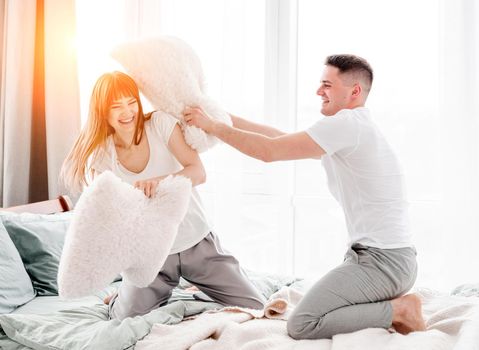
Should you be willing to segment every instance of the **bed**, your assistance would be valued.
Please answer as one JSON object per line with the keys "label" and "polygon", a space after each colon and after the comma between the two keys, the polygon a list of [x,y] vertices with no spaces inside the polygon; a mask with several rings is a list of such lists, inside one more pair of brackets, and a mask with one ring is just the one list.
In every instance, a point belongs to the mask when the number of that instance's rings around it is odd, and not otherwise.
{"label": "bed", "polygon": [[[233,308],[225,309],[210,300],[203,294],[193,290],[184,279],[175,290],[168,304],[143,316],[126,319],[122,321],[108,319],[108,308],[102,301],[104,297],[114,292],[122,281],[114,281],[105,289],[87,297],[73,300],[62,300],[55,292],[55,280],[46,281],[45,271],[50,271],[50,280],[55,278],[55,257],[58,263],[62,240],[70,219],[74,212],[68,197],[61,197],[55,200],[0,210],[0,223],[12,241],[3,234],[1,247],[16,247],[26,272],[23,276],[29,278],[32,290],[22,291],[9,299],[12,290],[0,275],[0,281],[7,292],[7,297],[0,295],[0,304],[12,301],[11,310],[0,315],[0,349],[10,350],[37,349],[136,349],[140,350],[159,349],[305,349],[341,350],[346,349],[369,349],[474,350],[479,348],[479,285],[461,285],[451,293],[442,293],[426,289],[415,290],[423,299],[423,308],[428,328],[426,332],[413,333],[406,336],[383,329],[368,329],[348,334],[341,334],[327,340],[296,341],[286,335],[286,320],[291,310],[312,282],[288,276],[281,276],[247,271],[249,277],[269,301],[266,309],[262,312]],[[21,274],[16,272],[11,278],[19,278]],[[40,266],[34,266],[38,259],[42,262]],[[0,251],[4,255],[8,253],[4,248]],[[34,248],[43,252],[31,252]]]}

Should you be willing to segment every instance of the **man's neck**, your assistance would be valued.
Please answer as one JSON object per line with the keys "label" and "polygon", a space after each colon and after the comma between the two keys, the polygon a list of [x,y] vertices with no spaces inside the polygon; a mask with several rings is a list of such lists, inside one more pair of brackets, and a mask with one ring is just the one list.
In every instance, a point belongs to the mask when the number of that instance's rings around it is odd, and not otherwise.
{"label": "man's neck", "polygon": [[358,101],[356,102],[352,102],[348,108],[349,109],[353,109],[363,107],[365,107],[365,102],[363,101]]}

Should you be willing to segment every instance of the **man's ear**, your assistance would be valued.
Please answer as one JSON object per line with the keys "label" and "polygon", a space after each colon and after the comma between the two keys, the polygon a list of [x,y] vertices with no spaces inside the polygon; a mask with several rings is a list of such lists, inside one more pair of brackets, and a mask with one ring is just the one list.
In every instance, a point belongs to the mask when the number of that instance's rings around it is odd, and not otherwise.
{"label": "man's ear", "polygon": [[359,83],[355,83],[352,90],[351,95],[354,98],[356,98],[360,97],[362,92],[362,88],[360,84]]}

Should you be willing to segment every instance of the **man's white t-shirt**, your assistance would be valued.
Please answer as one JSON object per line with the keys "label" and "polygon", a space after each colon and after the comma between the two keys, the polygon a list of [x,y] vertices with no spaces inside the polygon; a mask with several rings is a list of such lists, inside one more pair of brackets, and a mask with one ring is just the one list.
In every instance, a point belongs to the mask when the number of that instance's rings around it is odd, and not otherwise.
{"label": "man's white t-shirt", "polygon": [[319,121],[305,131],[326,153],[321,159],[326,172],[330,191],[343,208],[350,238],[350,245],[357,243],[378,248],[389,249],[412,246],[406,192],[403,173],[397,157],[383,135],[371,119],[369,110],[363,106],[359,108],[342,110],[333,116],[327,117]]}
{"label": "man's white t-shirt", "polygon": [[[95,171],[100,173],[106,170],[110,170],[124,181],[133,185],[137,181],[170,174],[180,171],[183,167],[170,151],[168,147],[168,143],[173,130],[178,120],[168,114],[161,112],[155,112],[150,119],[145,122],[145,130],[149,145],[150,153],[149,161],[144,170],[139,173],[132,172],[125,168],[118,160],[112,135],[109,136],[106,143],[105,151],[101,153],[92,167]],[[197,190],[193,186],[189,207],[185,217],[179,227],[177,236],[170,252],[172,254],[180,252],[192,247],[202,240],[210,231],[210,228]]]}

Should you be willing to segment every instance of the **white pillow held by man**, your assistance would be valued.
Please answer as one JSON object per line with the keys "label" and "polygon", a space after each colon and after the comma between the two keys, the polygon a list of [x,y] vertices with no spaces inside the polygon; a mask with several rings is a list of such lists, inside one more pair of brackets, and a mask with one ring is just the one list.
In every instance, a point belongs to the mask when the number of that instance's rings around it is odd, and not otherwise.
{"label": "white pillow held by man", "polygon": [[181,121],[182,129],[184,133],[186,142],[195,150],[202,152],[210,148],[219,142],[217,138],[207,134],[202,130],[193,126],[187,126],[184,122],[182,112],[186,106],[199,106],[212,117],[232,125],[230,116],[217,103],[207,96],[206,91],[203,72],[200,60],[192,48],[186,43],[178,38],[163,36],[130,42],[119,45],[113,50],[112,55],[125,69],[128,74],[134,79],[143,95],[149,100],[153,107],[169,114]]}

